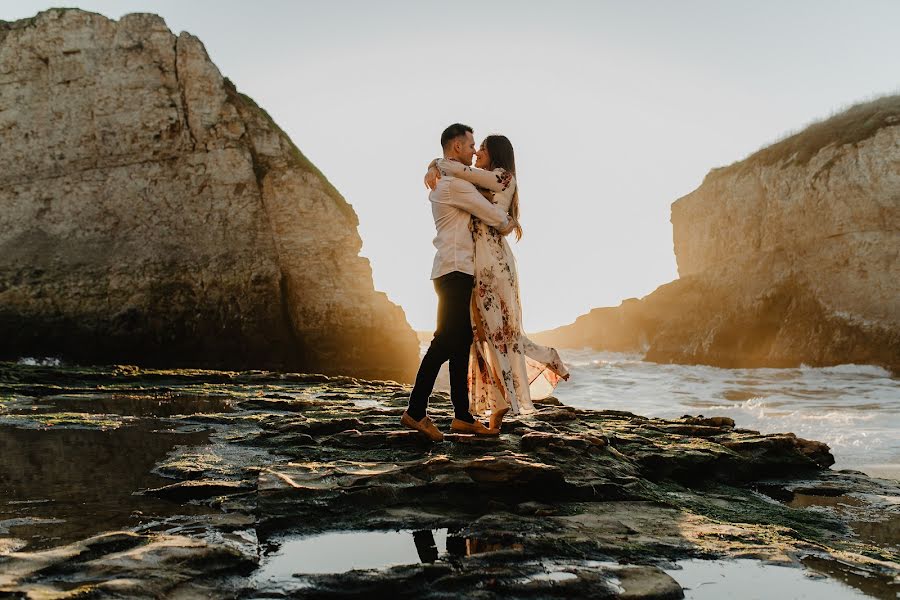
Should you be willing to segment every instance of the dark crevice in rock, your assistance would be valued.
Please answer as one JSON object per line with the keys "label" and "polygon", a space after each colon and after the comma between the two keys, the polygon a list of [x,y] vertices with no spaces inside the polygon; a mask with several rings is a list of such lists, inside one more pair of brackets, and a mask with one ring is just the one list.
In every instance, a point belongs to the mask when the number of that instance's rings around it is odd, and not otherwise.
{"label": "dark crevice in rock", "polygon": [[178,48],[180,41],[180,36],[174,36],[172,48],[173,56],[173,68],[180,98],[180,102],[181,124],[183,131],[186,131],[189,137],[191,145],[191,151],[197,151],[197,141],[191,128],[189,121],[189,110],[187,98],[185,93],[184,84],[179,75],[179,55]]}

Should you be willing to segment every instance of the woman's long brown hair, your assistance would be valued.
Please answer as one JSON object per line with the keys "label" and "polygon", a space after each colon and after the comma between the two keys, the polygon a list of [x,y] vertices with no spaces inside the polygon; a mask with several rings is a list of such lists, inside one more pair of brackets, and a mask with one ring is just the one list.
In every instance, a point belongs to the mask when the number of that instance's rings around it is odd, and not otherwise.
{"label": "woman's long brown hair", "polygon": [[[513,147],[511,143],[507,137],[502,135],[489,135],[484,140],[482,144],[487,151],[491,161],[490,170],[498,168],[502,168],[516,176],[515,158]],[[522,234],[522,227],[518,223],[519,211],[518,180],[516,180],[516,188],[515,188],[509,211],[511,216],[517,221],[515,232],[517,241],[521,240]]]}

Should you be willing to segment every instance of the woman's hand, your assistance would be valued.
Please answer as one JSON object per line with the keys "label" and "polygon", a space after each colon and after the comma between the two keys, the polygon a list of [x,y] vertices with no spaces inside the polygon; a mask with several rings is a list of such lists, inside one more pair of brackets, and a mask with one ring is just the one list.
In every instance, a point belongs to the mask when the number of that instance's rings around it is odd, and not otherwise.
{"label": "woman's hand", "polygon": [[515,218],[510,216],[508,219],[508,224],[506,228],[500,229],[498,228],[499,233],[504,236],[508,235],[515,230],[519,222]]}
{"label": "woman's hand", "polygon": [[441,176],[439,171],[436,166],[430,166],[425,176],[424,181],[425,184],[428,189],[433,190],[436,188],[437,183]]}

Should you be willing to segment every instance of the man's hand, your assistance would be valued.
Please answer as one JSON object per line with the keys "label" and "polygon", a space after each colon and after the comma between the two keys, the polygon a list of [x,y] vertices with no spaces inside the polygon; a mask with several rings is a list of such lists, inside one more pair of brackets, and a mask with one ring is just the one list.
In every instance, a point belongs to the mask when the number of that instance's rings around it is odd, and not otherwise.
{"label": "man's hand", "polygon": [[508,222],[509,220],[507,227],[502,229],[498,228],[499,233],[504,236],[508,235],[513,232],[518,224],[517,218],[509,217]]}
{"label": "man's hand", "polygon": [[428,189],[433,190],[436,188],[437,183],[441,176],[439,171],[436,166],[430,166],[425,176],[424,181],[425,184]]}

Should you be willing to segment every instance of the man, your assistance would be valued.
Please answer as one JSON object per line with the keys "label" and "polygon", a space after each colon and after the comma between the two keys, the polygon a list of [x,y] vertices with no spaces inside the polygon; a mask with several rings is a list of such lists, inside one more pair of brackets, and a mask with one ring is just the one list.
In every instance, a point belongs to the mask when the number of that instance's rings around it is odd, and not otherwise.
{"label": "man", "polygon": [[[497,435],[499,430],[487,428],[469,413],[467,378],[470,347],[473,339],[470,315],[470,303],[474,280],[474,242],[468,226],[472,215],[506,235],[514,229],[515,223],[503,210],[489,201],[469,182],[453,177],[441,177],[437,185],[429,194],[437,234],[433,242],[437,250],[431,277],[438,297],[437,327],[432,342],[421,363],[407,409],[401,417],[401,424],[421,432],[433,441],[443,441],[443,435],[434,425],[426,414],[428,401],[440,368],[449,359],[450,388],[454,414],[450,429],[454,432],[481,435]],[[470,165],[476,149],[472,127],[457,123],[450,126],[442,133],[441,142],[444,158]]]}

